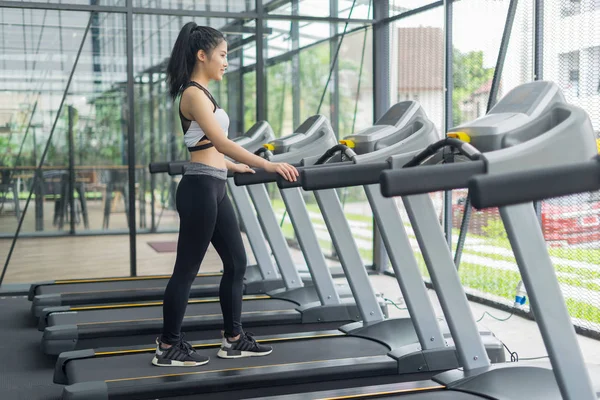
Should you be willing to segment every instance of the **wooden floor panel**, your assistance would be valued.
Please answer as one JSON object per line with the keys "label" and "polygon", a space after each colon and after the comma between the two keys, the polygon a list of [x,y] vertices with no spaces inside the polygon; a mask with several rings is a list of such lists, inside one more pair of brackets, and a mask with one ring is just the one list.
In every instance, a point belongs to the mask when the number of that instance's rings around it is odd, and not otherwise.
{"label": "wooden floor panel", "polygon": [[[21,238],[17,241],[4,282],[9,283],[26,283],[44,280],[128,276],[130,268],[129,235],[103,236],[88,236],[37,238]],[[176,259],[176,252],[158,253],[147,243],[158,241],[177,241],[177,234],[139,234],[136,241],[138,275],[165,274],[171,273]],[[215,272],[222,268],[221,260],[213,247],[210,245],[200,272]],[[0,239],[0,255],[3,267],[11,244],[11,239]],[[250,248],[244,236],[249,262],[253,262],[254,258],[250,252]]]}

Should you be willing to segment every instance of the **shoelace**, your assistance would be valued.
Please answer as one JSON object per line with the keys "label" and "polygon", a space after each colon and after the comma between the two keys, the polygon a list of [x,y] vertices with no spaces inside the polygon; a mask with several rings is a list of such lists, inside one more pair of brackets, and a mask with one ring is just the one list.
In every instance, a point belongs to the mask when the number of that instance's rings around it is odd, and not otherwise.
{"label": "shoelace", "polygon": [[257,348],[258,347],[258,343],[257,342],[254,338],[253,335],[255,334],[248,332],[244,332],[243,337],[244,335],[245,339],[253,345],[253,347]]}
{"label": "shoelace", "polygon": [[185,333],[182,333],[180,338],[180,342],[177,345],[179,348],[190,353],[195,351],[190,343],[184,340]]}

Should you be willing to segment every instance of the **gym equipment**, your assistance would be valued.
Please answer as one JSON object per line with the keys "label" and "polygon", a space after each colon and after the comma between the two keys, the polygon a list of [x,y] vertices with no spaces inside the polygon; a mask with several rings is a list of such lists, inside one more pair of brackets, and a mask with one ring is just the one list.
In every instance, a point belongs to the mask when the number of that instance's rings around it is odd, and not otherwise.
{"label": "gym equipment", "polygon": [[[522,400],[597,399],[598,381],[592,385],[550,259],[532,203],[520,203],[534,197],[533,189],[522,196],[512,194],[502,195],[497,203],[489,196],[487,202],[481,201],[480,206],[513,203],[499,208],[550,358],[551,366],[543,362],[498,363],[491,365],[487,359],[481,356],[483,347],[473,318],[465,318],[466,297],[449,251],[438,251],[448,248],[431,199],[427,193],[467,187],[469,180],[472,188],[483,190],[490,187],[497,175],[503,193],[521,187],[507,183],[510,179],[532,169],[538,171],[528,176],[535,178],[544,176],[540,169],[553,168],[587,171],[580,189],[597,188],[589,182],[591,170],[598,167],[588,162],[583,166],[576,164],[595,156],[594,133],[589,118],[582,109],[567,104],[557,86],[550,82],[538,81],[513,88],[486,116],[453,129],[446,139],[432,145],[404,165],[394,165],[399,158],[393,155],[389,161],[393,169],[381,173],[381,194],[386,197],[401,196],[410,219],[457,348],[462,368],[444,372],[426,380],[407,383],[368,384],[349,381],[343,389],[315,392],[306,386],[297,388],[294,395],[275,397],[282,400],[303,399],[337,399],[382,397],[396,399]],[[454,161],[472,161],[438,165],[417,166],[423,163],[436,164],[447,147],[457,156]],[[557,189],[544,189],[545,193],[566,193]],[[549,180],[551,175],[545,175],[546,183],[557,183]],[[428,248],[430,244],[437,244],[436,248]]]}
{"label": "gym equipment", "polygon": [[[310,256],[308,264],[313,278],[311,285],[304,285],[294,265],[282,231],[272,227],[276,220],[264,185],[248,186],[248,192],[259,209],[263,210],[258,215],[265,232],[271,223],[272,248],[285,285],[284,289],[271,291],[263,295],[245,296],[242,317],[243,324],[257,333],[282,333],[323,330],[336,328],[342,323],[360,319],[353,297],[347,295],[339,296],[321,251]],[[42,349],[46,354],[57,355],[65,351],[111,346],[127,346],[152,342],[162,329],[162,301],[142,303],[77,306],[68,311],[62,308],[44,310],[45,318],[40,320],[40,324],[46,323],[42,340]],[[271,142],[286,145],[287,152],[281,157],[302,158],[335,142],[335,137],[327,119],[322,116],[313,116],[306,120],[294,134]],[[182,329],[186,332],[188,340],[201,340],[220,336],[222,317],[218,298],[196,298],[189,301]],[[386,304],[377,300],[377,307],[380,313],[387,312]],[[239,193],[243,188],[238,188],[233,193]]]}
{"label": "gym equipment", "polygon": [[[44,308],[66,306],[62,308],[53,308],[53,312],[70,311],[72,307],[67,306],[158,300],[162,299],[165,287],[171,275],[151,275],[136,277],[119,277],[88,279],[70,279],[35,283],[30,286],[29,299],[32,303],[32,314],[36,317],[45,318]],[[245,294],[261,294],[284,286],[273,263],[264,243],[264,237],[256,222],[252,220],[253,214],[245,214],[244,222],[248,233],[248,239],[258,264],[248,267],[245,276]],[[232,139],[252,153],[274,138],[272,128],[265,120],[255,123],[243,136]],[[195,281],[190,294],[190,298],[217,296],[221,273],[200,273]],[[176,162],[154,162],[149,165],[150,173],[168,173],[170,168],[181,172],[187,162],[180,161]],[[232,184],[233,178],[228,178],[228,187],[234,200],[245,194]]]}
{"label": "gym equipment", "polygon": [[[147,362],[154,348],[99,349],[60,354],[56,367],[55,382],[69,385],[64,388],[63,398],[74,399],[115,398],[125,394],[139,398],[172,397],[182,395],[202,394],[203,398],[217,391],[222,398],[241,397],[243,391],[257,388],[287,392],[294,389],[297,383],[310,383],[312,388],[330,384],[348,386],[348,379],[359,383],[361,379],[394,380],[430,376],[436,371],[457,367],[453,348],[446,350],[443,345],[437,347],[443,354],[438,363],[432,360],[434,351],[419,348],[419,338],[409,319],[386,319],[378,305],[376,297],[334,189],[314,192],[339,256],[360,314],[360,321],[342,326],[336,330],[256,337],[260,341],[276,344],[273,354],[267,357],[240,359],[235,363],[213,357],[208,365],[197,370],[174,368],[165,375]],[[357,150],[363,148],[367,159],[372,151],[383,157],[409,150],[421,149],[436,138],[434,126],[414,102],[396,104],[373,127],[354,137]],[[235,183],[248,184],[250,194],[253,187],[264,187],[263,183],[277,181],[277,175],[258,171],[253,175],[235,175]],[[483,339],[492,341],[488,354],[481,355],[494,361],[505,359],[502,346],[489,335]],[[221,342],[191,342],[200,353],[212,355]],[[290,205],[299,194],[299,187],[280,188]],[[329,167],[320,165],[308,166],[311,162],[306,159],[305,170]],[[389,351],[403,348],[413,350],[396,355]],[[278,160],[278,147],[273,144],[274,160]],[[322,155],[329,160],[336,149]],[[437,341],[444,342],[443,334],[438,332]],[[354,160],[359,160],[363,155],[357,155]],[[417,285],[425,286],[421,280]]]}
{"label": "gym equipment", "polygon": [[469,191],[472,198],[473,206],[478,209],[493,207],[499,207],[544,200],[545,199],[600,190],[600,154],[591,160],[558,167],[553,167],[523,171],[502,173],[491,175],[474,176],[469,182]]}
{"label": "gym equipment", "polygon": [[[429,210],[428,215],[433,218],[433,205],[426,192],[467,187],[469,180],[476,175],[489,174],[491,180],[495,174],[561,166],[567,167],[596,155],[595,137],[589,117],[583,109],[567,104],[558,86],[551,82],[537,81],[515,87],[486,116],[455,128],[449,132],[447,142],[472,162],[443,165],[434,165],[383,172],[381,178],[381,191],[384,196],[402,196],[413,223],[418,223],[423,210]],[[473,355],[481,352],[481,344],[474,332],[477,327],[472,323],[449,324],[463,363],[463,369],[448,371],[432,379],[452,390],[466,391],[491,399],[596,399],[596,392],[584,363],[571,320],[547,250],[533,204],[524,203],[500,207],[500,213],[549,356],[551,365],[523,365],[511,363],[490,365],[484,358],[473,359]],[[457,271],[449,265],[446,271],[438,271],[435,262],[428,262],[428,268],[436,287],[458,280]],[[442,296],[440,300],[447,318],[452,321],[459,317],[450,306],[447,299]],[[464,298],[464,292],[455,294]]]}

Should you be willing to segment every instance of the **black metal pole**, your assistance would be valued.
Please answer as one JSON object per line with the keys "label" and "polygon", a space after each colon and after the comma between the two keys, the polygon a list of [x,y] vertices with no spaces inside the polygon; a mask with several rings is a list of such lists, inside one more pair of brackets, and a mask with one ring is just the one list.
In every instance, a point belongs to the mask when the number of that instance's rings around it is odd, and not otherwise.
{"label": "black metal pole", "polygon": [[90,17],[83,36],[72,68],[60,103],[57,112],[55,119],[39,163],[34,174],[32,185],[32,190],[30,190],[25,206],[23,210],[5,262],[2,273],[0,276],[0,285],[2,284],[20,232],[33,192],[41,175],[41,169],[44,163],[58,121],[72,81],[74,73],[78,64],[79,59],[91,25],[92,19],[92,15]]}
{"label": "black metal pole", "polygon": [[[301,108],[300,110],[301,101],[300,72],[300,58],[298,53],[294,53],[291,58],[292,68],[292,97],[293,119],[293,126],[294,128],[300,125]],[[295,20],[291,22],[291,38],[292,50],[298,50],[300,46],[299,43],[299,21]],[[298,15],[299,11],[299,7],[298,0],[291,0],[292,8],[292,15]]]}
{"label": "black metal pole", "polygon": [[[390,24],[375,24],[373,27],[373,35],[372,39],[373,53],[372,58],[374,75],[373,80],[374,93],[373,100],[373,122],[378,119],[390,108]],[[373,266],[378,272],[383,273],[388,269],[388,256],[377,223],[373,217]],[[383,20],[389,17],[390,4],[389,0],[379,0],[373,2],[373,16],[376,21]]]}
{"label": "black metal pole", "polygon": [[263,0],[256,0],[255,5],[257,14],[256,25],[256,107],[256,115],[257,121],[266,120],[267,116],[266,82],[264,56],[264,29]]}
{"label": "black metal pole", "polygon": [[127,127],[128,147],[127,145],[128,178],[129,228],[130,250],[130,276],[137,276],[136,232],[135,191],[135,112],[134,90],[133,53],[133,0],[127,0],[126,29],[127,76],[127,108],[128,112],[126,117]]}
{"label": "black metal pole", "polygon": [[[454,124],[453,119],[453,31],[453,0],[445,0],[445,61],[445,115],[445,126],[443,127],[447,133]],[[444,229],[449,248],[452,249],[452,196],[452,191],[446,191],[444,194]]]}
{"label": "black metal pole", "polygon": [[[506,57],[518,4],[518,0],[511,0],[507,14],[505,26],[501,42],[489,96],[486,112],[489,112],[496,103]],[[470,195],[468,195],[465,201],[463,217],[461,224],[454,261],[457,270],[460,265],[462,254],[472,212]]]}
{"label": "black metal pole", "polygon": [[[330,112],[330,120],[333,131],[338,139],[340,135],[339,126],[339,103],[340,99],[339,94],[339,64],[337,60],[336,54],[338,50],[338,41],[340,41],[344,38],[337,38],[338,28],[337,23],[330,23],[330,35],[332,38],[329,46],[330,60],[333,64],[333,69],[330,74],[331,80],[330,102],[329,106]],[[338,1],[330,1],[330,17],[338,17]]]}
{"label": "black metal pole", "polygon": [[67,107],[68,115],[68,146],[69,160],[68,164],[69,172],[69,179],[67,195],[67,199],[63,199],[65,202],[68,198],[70,209],[70,234],[75,235],[75,219],[76,215],[75,208],[75,198],[74,194],[75,190],[75,162],[74,139],[74,109],[71,105]]}
{"label": "black metal pole", "polygon": [[[149,73],[149,109],[150,137],[149,150],[150,154],[149,157],[151,162],[155,162],[155,150],[154,152],[155,145],[155,122],[154,115],[155,111],[154,88],[154,73]],[[151,232],[156,232],[155,209],[156,204],[155,199],[156,175],[151,173],[150,178],[151,202]]]}

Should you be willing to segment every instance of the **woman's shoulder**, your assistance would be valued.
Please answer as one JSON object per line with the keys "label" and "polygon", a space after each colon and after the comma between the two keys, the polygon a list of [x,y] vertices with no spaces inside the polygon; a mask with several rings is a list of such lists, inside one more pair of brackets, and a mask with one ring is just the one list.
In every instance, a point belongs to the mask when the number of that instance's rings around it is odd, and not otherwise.
{"label": "woman's shoulder", "polygon": [[180,97],[180,103],[182,104],[197,105],[209,107],[209,109],[212,109],[213,105],[212,101],[206,92],[194,86],[191,85],[182,89]]}

